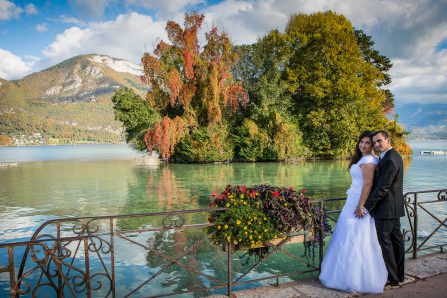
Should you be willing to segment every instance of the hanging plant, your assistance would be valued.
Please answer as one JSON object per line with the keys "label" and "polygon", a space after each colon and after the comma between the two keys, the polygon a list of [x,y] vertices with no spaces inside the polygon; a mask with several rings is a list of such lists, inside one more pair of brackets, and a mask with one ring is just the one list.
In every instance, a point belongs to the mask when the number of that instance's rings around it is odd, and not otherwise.
{"label": "hanging plant", "polygon": [[319,206],[313,205],[311,200],[305,196],[305,188],[298,192],[291,188],[283,188],[266,185],[260,185],[249,187],[228,185],[221,194],[214,193],[211,197],[212,201],[209,206],[216,207],[227,207],[225,211],[213,211],[208,219],[212,225],[206,228],[213,242],[217,245],[231,244],[234,250],[246,250],[248,257],[254,256],[255,258],[260,259],[271,251],[271,246],[263,244],[273,239],[281,239],[286,240],[292,233],[306,230],[314,235],[313,241],[318,241],[316,231],[321,229],[324,237],[332,233],[331,226],[325,213]]}

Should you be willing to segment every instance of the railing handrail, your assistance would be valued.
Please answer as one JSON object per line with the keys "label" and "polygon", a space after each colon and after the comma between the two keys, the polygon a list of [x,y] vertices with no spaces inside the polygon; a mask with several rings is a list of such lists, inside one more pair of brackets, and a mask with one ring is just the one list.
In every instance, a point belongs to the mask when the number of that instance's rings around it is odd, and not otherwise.
{"label": "railing handrail", "polygon": [[419,194],[423,193],[438,192],[447,191],[447,188],[442,188],[444,189],[427,190],[423,191],[414,191],[406,192],[404,195],[405,198],[408,195]]}

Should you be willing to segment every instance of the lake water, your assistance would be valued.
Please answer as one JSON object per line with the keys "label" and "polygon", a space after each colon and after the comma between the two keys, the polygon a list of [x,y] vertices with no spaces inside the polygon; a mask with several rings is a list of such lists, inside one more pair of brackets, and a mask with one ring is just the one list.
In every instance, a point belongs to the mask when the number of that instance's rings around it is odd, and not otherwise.
{"label": "lake water", "polygon": [[[279,186],[291,186],[297,189],[305,188],[309,190],[308,195],[313,198],[323,198],[344,197],[350,182],[346,161],[321,161],[292,163],[241,163],[196,165],[174,164],[151,166],[145,164],[142,160],[142,154],[125,145],[82,145],[76,146],[20,147],[0,147],[0,163],[18,163],[0,167],[0,242],[29,239],[35,229],[47,220],[60,217],[110,215],[185,209],[204,208],[208,206],[210,193],[222,191],[227,184],[243,184],[247,185],[268,184]],[[404,192],[446,188],[447,155],[425,155],[418,153],[422,150],[447,150],[447,141],[410,141],[415,155],[404,158],[405,169]],[[430,231],[438,224],[426,217],[421,222],[420,230]],[[436,204],[436,215],[447,216],[446,204]],[[445,229],[440,234],[446,237]]]}
{"label": "lake water", "polygon": [[[309,190],[308,195],[315,198],[345,197],[345,190],[349,187],[350,179],[346,161],[321,161],[292,163],[242,163],[194,165],[186,164],[174,164],[154,166],[146,166],[142,161],[142,154],[125,145],[81,145],[77,146],[13,147],[0,147],[0,163],[9,162],[20,163],[14,166],[0,167],[0,217],[0,242],[15,239],[27,239],[40,224],[49,219],[59,217],[109,215],[207,207],[210,193],[222,191],[227,184],[239,184],[252,185],[265,183],[280,186],[291,186],[297,189],[305,188]],[[410,141],[414,152],[413,156],[404,158],[405,164],[404,192],[444,188],[447,187],[445,178],[447,173],[447,155],[428,155],[420,154],[420,150],[447,150],[447,141],[443,140],[430,141]]]}

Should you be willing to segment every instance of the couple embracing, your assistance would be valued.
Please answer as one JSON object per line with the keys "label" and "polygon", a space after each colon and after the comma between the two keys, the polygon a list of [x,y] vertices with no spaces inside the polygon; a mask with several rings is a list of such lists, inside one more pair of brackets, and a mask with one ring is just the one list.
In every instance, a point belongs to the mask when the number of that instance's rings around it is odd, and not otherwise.
{"label": "couple embracing", "polygon": [[[389,135],[384,131],[371,132],[367,131],[360,135],[355,151],[350,163],[350,173],[353,181],[347,192],[347,199],[337,223],[321,267],[320,280],[324,286],[349,292],[374,293],[382,293],[386,284],[396,288],[404,279],[404,244],[400,226],[400,217],[405,216],[403,197],[403,164],[401,156],[391,147]],[[378,158],[373,152],[373,147],[381,154]]]}

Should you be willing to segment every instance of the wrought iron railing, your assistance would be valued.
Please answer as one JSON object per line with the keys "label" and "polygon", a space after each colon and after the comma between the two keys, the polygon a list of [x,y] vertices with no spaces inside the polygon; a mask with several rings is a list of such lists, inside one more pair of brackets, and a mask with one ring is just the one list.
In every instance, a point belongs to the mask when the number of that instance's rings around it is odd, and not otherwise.
{"label": "wrought iron railing", "polygon": [[[444,247],[447,246],[447,237],[440,236],[442,231],[446,232],[447,226],[447,189],[439,189],[435,190],[429,190],[425,191],[409,192],[404,195],[406,214],[408,220],[409,228],[403,230],[405,241],[410,244],[405,252],[411,254],[413,258],[417,259],[419,252],[428,251],[433,251],[437,249],[441,252],[444,252]],[[430,233],[421,229],[421,219],[426,229],[430,229]],[[438,206],[437,210],[431,209],[428,206]]]}
{"label": "wrought iron railing", "polygon": [[[280,281],[318,271],[323,257],[324,239],[318,236],[319,242],[309,241],[307,230],[300,232],[302,242],[285,246],[288,240],[274,244],[270,243],[270,253],[257,260],[243,261],[244,253],[234,252],[229,242],[222,248],[212,244],[205,230],[210,212],[226,209],[207,208],[203,209],[109,216],[67,218],[50,220],[39,227],[29,241],[5,243],[0,244],[0,254],[7,263],[0,265],[0,291],[9,291],[10,297],[28,296],[89,297],[157,297],[193,293],[199,296],[214,293],[231,294],[232,291],[253,285],[258,286],[266,280]],[[434,248],[428,245],[435,235],[439,235],[440,229],[447,228],[445,220],[439,214],[429,210],[425,205],[446,202],[446,189],[406,193],[405,199],[409,229],[403,231],[409,246],[407,253],[412,253],[415,259],[419,251]],[[418,220],[422,210],[440,224],[423,240],[418,240]],[[335,222],[345,199],[337,198],[314,201],[324,207],[329,218]],[[437,200],[418,200],[422,194],[437,194]],[[441,250],[447,244],[435,243]]]}
{"label": "wrought iron railing", "polygon": [[[212,244],[205,230],[208,225],[208,215],[213,212],[227,208],[209,208],[203,209],[109,216],[65,218],[47,221],[39,227],[29,241],[5,243],[0,244],[0,254],[7,255],[8,264],[0,267],[0,272],[8,274],[8,278],[0,278],[0,289],[9,288],[10,297],[26,296],[71,297],[154,297],[169,296],[194,292],[205,295],[218,291],[230,294],[234,288],[242,287],[249,283],[254,283],[276,278],[277,282],[284,276],[291,276],[309,272],[317,272],[319,267],[318,258],[315,257],[315,245],[304,244],[302,248],[292,252],[284,248],[285,240],[278,244],[271,244],[272,249],[270,254],[257,261],[252,260],[245,266],[241,265],[243,253],[235,253],[229,243],[224,247],[217,247]],[[286,274],[274,272],[259,277],[259,267],[273,265],[268,262],[272,255],[283,254],[303,264],[298,271],[289,270]],[[302,231],[300,236],[305,240],[308,231]]]}

